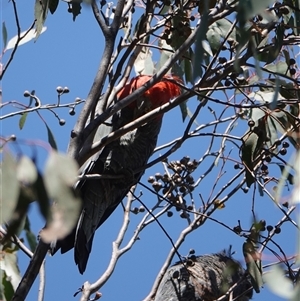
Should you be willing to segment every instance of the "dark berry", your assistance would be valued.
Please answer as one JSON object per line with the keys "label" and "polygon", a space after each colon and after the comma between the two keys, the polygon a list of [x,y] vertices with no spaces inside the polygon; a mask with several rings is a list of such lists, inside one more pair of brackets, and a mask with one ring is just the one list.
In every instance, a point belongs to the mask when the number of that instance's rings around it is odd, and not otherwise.
{"label": "dark berry", "polygon": [[251,118],[248,122],[248,126],[251,127],[252,127],[256,124],[255,123]]}
{"label": "dark berry", "polygon": [[265,161],[268,163],[270,163],[272,159],[271,160],[271,156],[266,156]]}
{"label": "dark berry", "polygon": [[76,113],[74,109],[73,108],[69,110],[69,114],[72,116],[74,116]]}
{"label": "dark berry", "polygon": [[59,123],[61,126],[65,125],[66,121],[64,119],[60,119],[59,122]]}
{"label": "dark berry", "polygon": [[172,217],[173,216],[173,212],[172,211],[168,211],[167,214],[168,217]]}
{"label": "dark berry", "polygon": [[31,95],[29,91],[25,90],[27,91],[24,91],[24,95],[23,93],[24,97],[29,97]]}
{"label": "dark berry", "polygon": [[226,79],[224,84],[226,85],[224,86],[228,86],[227,87],[231,85],[231,81],[228,79]]}
{"label": "dark berry", "polygon": [[282,144],[284,148],[288,148],[289,147],[289,143],[285,141],[284,140],[283,144]]}
{"label": "dark berry", "polygon": [[154,183],[155,182],[155,178],[152,176],[151,175],[148,179],[149,184],[150,183]]}
{"label": "dark berry", "polygon": [[266,171],[268,168],[268,166],[264,164],[261,165],[261,170],[264,171]]}
{"label": "dark berry", "polygon": [[62,93],[63,92],[63,88],[60,86],[59,85],[56,89],[57,93]]}
{"label": "dark berry", "polygon": [[287,152],[286,148],[282,148],[280,151],[280,154],[283,156],[287,154]]}
{"label": "dark berry", "polygon": [[189,253],[190,255],[194,255],[195,254],[195,250],[194,249],[190,249]]}
{"label": "dark berry", "polygon": [[279,234],[281,231],[280,227],[275,227],[274,232],[275,234]]}

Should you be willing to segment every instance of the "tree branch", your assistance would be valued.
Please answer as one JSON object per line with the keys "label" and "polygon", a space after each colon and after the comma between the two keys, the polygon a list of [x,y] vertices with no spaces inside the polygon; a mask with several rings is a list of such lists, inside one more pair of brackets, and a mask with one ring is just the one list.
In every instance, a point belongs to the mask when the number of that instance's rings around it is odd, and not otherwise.
{"label": "tree branch", "polygon": [[42,264],[47,253],[49,248],[49,244],[45,244],[41,239],[35,251],[27,269],[13,297],[12,301],[24,301],[31,287],[36,278]]}

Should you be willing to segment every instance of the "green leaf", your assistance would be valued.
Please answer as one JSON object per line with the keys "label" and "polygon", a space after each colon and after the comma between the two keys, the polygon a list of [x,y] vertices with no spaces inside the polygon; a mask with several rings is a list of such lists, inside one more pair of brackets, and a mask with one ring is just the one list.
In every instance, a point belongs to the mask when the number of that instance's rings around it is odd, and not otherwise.
{"label": "green leaf", "polygon": [[54,13],[56,10],[58,6],[59,0],[49,0],[49,9],[52,15],[53,13],[54,15]]}
{"label": "green leaf", "polygon": [[49,216],[50,202],[45,186],[44,181],[40,173],[38,173],[38,177],[36,182],[35,185],[35,191],[40,211],[43,217],[47,220]]}
{"label": "green leaf", "polygon": [[289,70],[289,67],[286,62],[281,61],[277,61],[279,62],[268,64],[263,67],[271,72],[277,72],[277,73],[286,75],[288,70]]}
{"label": "green leaf", "polygon": [[205,1],[201,0],[203,1],[199,1],[198,7],[198,11],[200,14],[201,15],[206,11],[207,7],[210,9],[215,7],[217,1],[215,0],[203,0]]}
{"label": "green leaf", "polygon": [[174,52],[173,48],[169,45],[168,45],[164,39],[160,39],[158,40],[159,46],[163,49],[159,52],[161,53],[160,58],[158,62],[155,67],[156,71],[159,71],[165,63],[170,57]]}
{"label": "green leaf", "polygon": [[206,11],[201,17],[201,21],[200,25],[197,30],[197,33],[195,45],[194,58],[192,67],[193,71],[193,82],[198,78],[202,76],[203,72],[202,67],[202,62],[204,57],[204,53],[205,53],[203,44],[206,39],[206,35],[208,28],[208,12]]}
{"label": "green leaf", "polygon": [[238,8],[239,12],[243,12],[243,17],[244,15],[245,20],[247,20],[258,14],[262,11],[266,9],[270,4],[274,3],[274,0],[244,0],[238,2]]}
{"label": "green leaf", "polygon": [[247,186],[250,187],[255,181],[251,173],[254,169],[255,164],[255,160],[257,156],[261,150],[263,144],[266,139],[265,114],[262,110],[257,110],[253,109],[251,113],[253,121],[255,121],[255,127],[246,133],[243,138],[243,144],[241,147],[241,157],[244,164],[245,165],[246,181]]}
{"label": "green leaf", "polygon": [[[212,50],[215,52],[219,49],[224,40],[228,33],[232,25],[232,22],[224,18],[219,20],[218,20],[211,25],[210,25],[206,35]],[[229,37],[236,41],[237,38],[236,33],[236,29],[234,29],[230,35]]]}
{"label": "green leaf", "polygon": [[170,6],[168,5],[163,5],[161,9],[158,14],[160,15],[164,15],[169,12],[170,8]]}
{"label": "green leaf", "polygon": [[270,141],[269,139],[266,143],[268,147],[269,147],[273,146],[275,142],[278,138],[277,129],[276,130],[276,125],[273,118],[271,118],[268,116],[266,125],[267,137],[269,137]]}
{"label": "green leaf", "polygon": [[46,129],[47,127],[48,141],[52,148],[56,150],[58,149],[57,146],[54,136],[52,133],[52,132],[46,123],[45,122]]}
{"label": "green leaf", "polygon": [[178,29],[170,32],[170,45],[171,45],[173,49],[177,50],[184,43],[191,33],[192,31],[190,27],[190,22],[186,12],[182,11],[178,11],[180,12],[174,16],[171,21],[174,28]]}
{"label": "green leaf", "polygon": [[36,29],[36,34],[35,41],[37,40],[42,31],[47,15],[48,10],[49,0],[36,0],[35,6],[34,9],[34,14],[36,21],[35,25]]}
{"label": "green leaf", "polygon": [[259,289],[263,286],[262,273],[262,269],[261,264],[260,255],[256,250],[256,243],[253,242],[249,240],[247,240],[243,245],[243,253],[245,258],[247,269],[247,270],[251,278],[251,282],[254,289],[258,294],[261,290]]}
{"label": "green leaf", "polygon": [[[295,173],[295,179],[294,179],[297,184],[293,190],[292,194],[291,203],[297,205],[295,204],[300,204],[300,185],[299,187],[300,179],[300,152],[299,150],[296,154],[296,158],[292,158],[294,163]],[[300,251],[300,238],[298,235],[298,251]],[[299,221],[298,225],[300,225],[300,218]],[[300,263],[300,260],[298,260],[299,261]]]}
{"label": "green leaf", "polygon": [[34,252],[36,248],[37,244],[37,239],[36,235],[33,234],[31,230],[30,223],[28,216],[27,215],[25,222],[24,231],[25,229],[26,238],[27,240],[31,251]]}
{"label": "green leaf", "polygon": [[299,281],[294,288],[294,292],[293,296],[290,301],[299,301],[300,299],[300,286]]}
{"label": "green leaf", "polygon": [[285,100],[285,99],[278,91],[279,89],[274,90],[276,91],[265,91],[259,90],[261,91],[251,92],[248,96],[248,97],[256,101],[258,101],[269,106],[271,110],[272,109],[275,109],[277,106],[278,100]]}
{"label": "green leaf", "polygon": [[19,181],[21,183],[27,186],[28,185],[32,185],[37,179],[37,170],[35,165],[32,160],[28,157],[23,155],[19,161],[18,163],[17,170],[17,178]]}
{"label": "green leaf", "polygon": [[2,23],[2,33],[3,45],[3,49],[5,49],[7,44],[7,31],[6,26],[4,20]]}
{"label": "green leaf", "polygon": [[214,53],[218,50],[221,44],[221,30],[213,24],[208,30],[206,35],[207,37],[208,43],[209,41],[210,46]]}
{"label": "green leaf", "polygon": [[[295,35],[300,35],[300,1],[298,0],[297,0],[293,2],[295,6],[296,9],[294,11],[294,18],[295,16],[294,26],[292,27]],[[300,289],[299,290],[300,292]]]}
{"label": "green leaf", "polygon": [[254,167],[253,160],[254,154],[257,147],[258,141],[258,136],[255,132],[250,132],[242,138],[244,142],[241,148],[241,156],[244,166],[245,164],[245,169],[246,183],[248,187],[252,187],[250,186],[255,182],[254,178],[251,173],[252,172]]}
{"label": "green leaf", "polygon": [[[9,279],[13,289],[15,291],[19,284],[21,280],[21,278],[17,260],[17,251],[15,250],[10,249],[6,248],[7,249],[2,250],[1,266],[1,270],[3,270],[4,271],[6,275],[6,279]],[[7,289],[11,290],[11,287],[8,286]],[[12,299],[8,299],[6,300],[10,300]]]}
{"label": "green leaf", "polygon": [[193,79],[192,78],[193,72],[192,67],[191,60],[187,58],[186,58],[183,60],[184,64],[184,71],[185,79],[188,84],[188,82],[192,83]]}
{"label": "green leaf", "polygon": [[19,120],[19,126],[20,130],[22,130],[24,126],[26,119],[28,115],[28,113],[23,113],[20,119]]}
{"label": "green leaf", "polygon": [[22,231],[23,231],[25,224],[25,220],[28,210],[30,204],[34,199],[33,192],[32,194],[32,189],[25,186],[21,186],[20,192],[17,205],[12,216],[9,221],[9,224],[7,230],[7,238],[12,237],[10,236],[15,235],[19,236]]}
{"label": "green leaf", "polygon": [[[278,58],[279,53],[282,49],[284,34],[284,26],[285,25],[282,24],[278,25],[275,31],[275,35],[274,39],[275,41],[273,45],[267,48],[267,51],[260,52],[257,56],[257,58],[261,61],[268,63],[268,64],[272,62]],[[268,41],[267,37],[263,40],[266,42]],[[260,42],[260,46],[259,44],[258,48],[262,46]]]}
{"label": "green leaf", "polygon": [[[5,270],[2,274],[1,272],[0,275],[2,275],[2,279],[1,280],[3,288],[3,293],[6,301],[11,300],[12,300],[13,296],[15,291],[13,287],[9,277],[6,275]],[[3,299],[3,296],[2,297]]]}
{"label": "green leaf", "polygon": [[283,269],[277,265],[275,265],[264,276],[263,278],[269,289],[275,294],[285,299],[290,299],[293,297],[294,293],[294,289],[292,281],[288,278],[286,277]]}
{"label": "green leaf", "polygon": [[41,236],[44,242],[49,243],[57,239],[62,239],[71,232],[77,223],[81,207],[81,201],[74,191],[74,186],[77,180],[78,168],[77,163],[71,158],[66,155],[53,151],[50,154],[46,163],[44,178],[45,184],[49,197],[53,200],[55,205],[51,207],[52,216],[49,222],[47,222],[47,227],[42,231]]}
{"label": "green leaf", "polygon": [[180,108],[183,122],[184,122],[186,117],[187,117],[188,114],[186,101],[181,103],[180,104]]}
{"label": "green leaf", "polygon": [[[32,28],[34,29],[28,30],[30,31],[26,30],[20,33],[20,36],[16,35],[8,41],[6,48],[6,50],[12,49],[16,48],[16,45],[20,46],[36,38],[36,29]],[[47,27],[43,26],[45,27],[42,27],[40,34],[46,31]],[[21,37],[21,41],[20,39]]]}
{"label": "green leaf", "polygon": [[152,52],[147,47],[143,47],[139,53],[134,63],[134,68],[137,75],[148,75],[152,76],[154,73],[154,65],[152,59]]}
{"label": "green leaf", "polygon": [[280,163],[277,163],[278,167],[280,168],[281,172],[282,175],[280,181],[282,178],[287,180],[291,186],[292,185],[296,182],[295,181],[294,177],[291,173],[287,172],[286,167],[286,166]]}
{"label": "green leaf", "polygon": [[10,153],[5,151],[4,154],[4,158],[2,163],[0,177],[0,201],[1,207],[0,224],[2,224],[10,219],[17,205],[20,188],[19,187],[19,183],[17,179],[17,164],[13,157],[12,157]]}

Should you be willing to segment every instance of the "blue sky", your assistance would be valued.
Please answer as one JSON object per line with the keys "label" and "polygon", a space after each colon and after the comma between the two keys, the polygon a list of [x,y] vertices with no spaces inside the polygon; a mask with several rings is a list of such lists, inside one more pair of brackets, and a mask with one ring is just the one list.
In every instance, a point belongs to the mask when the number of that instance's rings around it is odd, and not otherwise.
{"label": "blue sky", "polygon": [[[16,100],[27,105],[28,99],[23,97],[24,90],[34,90],[43,103],[56,103],[57,99],[56,86],[69,86],[70,93],[62,97],[62,103],[74,102],[75,97],[85,98],[89,90],[97,69],[104,44],[103,38],[90,10],[84,7],[81,14],[74,23],[65,3],[61,3],[55,15],[49,15],[46,22],[47,31],[41,35],[36,43],[30,42],[19,48],[2,82],[3,102]],[[112,277],[100,291],[103,295],[102,300],[141,300],[147,295],[161,266],[171,247],[169,240],[155,222],[141,233],[140,238],[129,252],[121,258]],[[122,222],[122,210],[121,205],[97,232],[85,275],[80,275],[74,263],[72,251],[64,255],[46,256],[46,288],[45,301],[56,300],[74,300],[73,295],[85,281],[93,282],[102,274],[108,264],[112,248],[112,242],[116,237]],[[235,258],[243,262],[242,246],[244,239],[209,220],[205,225],[190,235],[179,250],[180,254],[187,255],[191,248],[195,249],[197,254],[215,253],[232,245],[236,253]],[[29,155],[33,155],[32,148],[25,145],[29,142],[47,141],[45,125],[35,112],[28,117],[22,132],[18,127],[19,116],[4,120],[1,125],[2,136],[15,134],[23,152]],[[252,225],[252,187],[248,194],[239,191],[226,205],[225,209],[218,211],[212,216],[230,226],[235,226],[240,218],[243,227],[247,229]],[[54,115],[46,111],[41,112],[55,136],[60,151],[66,152],[70,132],[79,113],[80,107],[77,107],[75,116],[70,116],[67,109],[60,109],[56,111],[59,116],[67,121],[65,126],[60,126]],[[181,121],[181,114],[178,107],[165,115],[158,146],[181,136],[187,123]],[[187,141],[170,159],[177,160],[186,155],[196,159],[201,158],[207,147],[208,138],[200,137]],[[282,216],[270,199],[265,197],[256,202],[255,212],[273,226]],[[282,234],[274,237],[275,241],[283,246],[287,255],[293,255],[295,251],[296,237],[295,231],[288,222],[282,228]],[[187,222],[174,214],[173,218],[162,217],[160,221],[175,242],[182,229],[187,226]],[[33,22],[33,1],[18,1],[17,5],[22,30],[26,30]],[[2,21],[6,22],[9,39],[17,33],[11,3],[2,0]],[[201,207],[200,192],[205,199],[209,196],[212,183],[218,173],[212,173],[197,189],[194,195],[196,204]],[[44,223],[33,203],[30,210],[33,232],[38,233]],[[265,287],[260,294],[255,294],[253,300],[285,300],[271,294]],[[131,215],[131,223],[125,238],[126,244],[143,215]],[[155,197],[139,185],[136,192],[143,191],[145,201],[150,208],[156,202]],[[42,170],[48,153],[44,148],[38,147],[37,162]],[[145,172],[142,182],[147,184],[147,177],[158,172],[164,173],[161,164]],[[205,107],[197,122],[201,124],[212,120],[212,115]],[[22,274],[29,263],[28,259],[20,252],[19,261]],[[276,261],[274,255],[267,251],[263,254],[264,264]],[[246,122],[240,121],[233,134],[242,134],[246,128]],[[36,282],[27,300],[36,300],[38,288]],[[227,175],[223,178],[228,180],[236,173],[231,165],[226,168]],[[192,112],[198,102],[192,98],[187,104]],[[201,175],[210,163],[204,163],[196,174]],[[1,115],[7,113],[12,107],[4,108]],[[10,55],[9,51],[3,58],[4,64]],[[219,109],[213,104],[209,104],[214,110]],[[220,139],[214,148],[219,149]],[[225,179],[218,188],[226,184]],[[228,144],[228,151],[234,146]],[[12,150],[17,150],[11,145]]]}

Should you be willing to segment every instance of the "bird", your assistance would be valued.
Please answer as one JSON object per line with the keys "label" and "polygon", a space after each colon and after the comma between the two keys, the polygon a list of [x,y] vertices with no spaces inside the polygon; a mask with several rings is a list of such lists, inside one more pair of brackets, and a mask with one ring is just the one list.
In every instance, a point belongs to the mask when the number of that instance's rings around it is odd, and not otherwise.
{"label": "bird", "polygon": [[[239,262],[233,259],[231,255],[224,251],[218,253],[198,256],[193,255],[181,261],[176,263],[167,270],[158,288],[154,301],[210,301],[218,299],[225,294],[230,287],[236,284],[233,290],[233,298],[239,297],[235,300],[242,301],[247,301],[251,299],[253,292],[251,282],[244,270]],[[221,300],[229,300],[228,296]]]}
{"label": "bird", "polygon": [[[82,209],[76,228],[64,239],[58,242],[51,252],[53,254],[60,248],[62,254],[74,248],[74,258],[80,273],[83,274],[86,269],[88,259],[92,249],[92,244],[95,232],[114,211],[128,193],[132,186],[137,184],[144,172],[144,168],[153,152],[156,146],[162,123],[163,112],[149,121],[108,144],[100,151],[90,158],[85,164],[81,175],[98,174],[112,176],[107,178],[97,179],[88,179],[80,180],[76,185],[76,189],[80,194],[83,202]],[[180,78],[173,76],[165,76],[157,83],[151,87],[140,97],[111,117],[111,126],[106,124],[100,125],[92,142],[99,141],[109,133],[117,130],[132,121],[150,111],[157,108],[173,99],[181,94],[181,87],[175,82],[180,82]],[[121,100],[132,93],[137,89],[141,87],[153,77],[145,75],[141,75],[131,79],[131,81],[123,87],[117,95],[117,101]]]}

